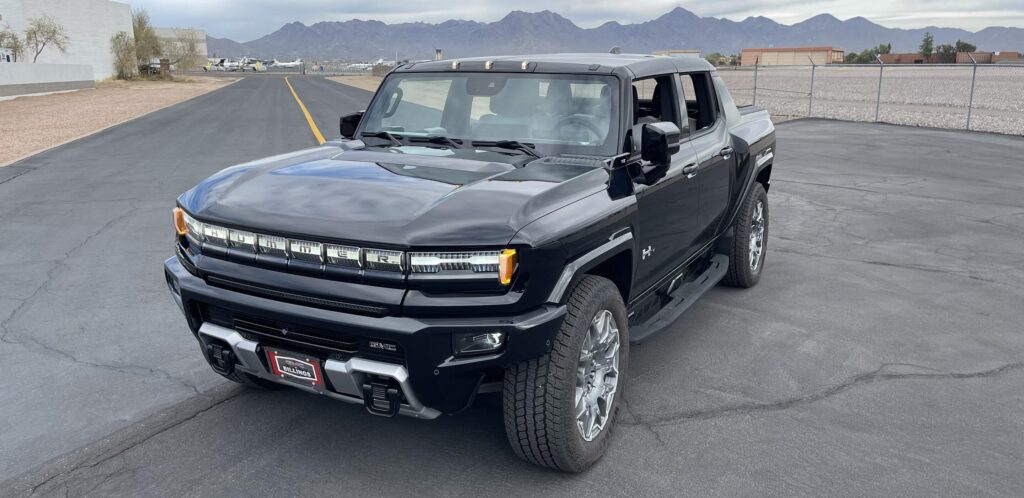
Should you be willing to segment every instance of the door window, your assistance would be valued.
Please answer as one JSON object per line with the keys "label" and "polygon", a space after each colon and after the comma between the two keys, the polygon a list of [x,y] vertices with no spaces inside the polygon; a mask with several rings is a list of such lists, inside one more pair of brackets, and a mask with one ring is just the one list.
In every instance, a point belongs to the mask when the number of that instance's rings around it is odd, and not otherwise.
{"label": "door window", "polygon": [[687,116],[690,121],[691,133],[709,128],[714,125],[718,118],[719,110],[709,74],[705,72],[680,74],[684,97],[686,102]]}

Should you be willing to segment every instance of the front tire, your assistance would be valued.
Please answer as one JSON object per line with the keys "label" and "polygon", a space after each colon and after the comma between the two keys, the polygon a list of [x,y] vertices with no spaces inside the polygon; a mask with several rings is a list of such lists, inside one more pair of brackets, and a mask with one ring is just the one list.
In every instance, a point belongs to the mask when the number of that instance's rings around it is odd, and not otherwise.
{"label": "front tire", "polygon": [[761,183],[755,183],[740,210],[733,225],[733,237],[729,257],[729,269],[722,282],[729,286],[743,288],[748,288],[757,284],[763,270],[767,248],[769,224],[769,211],[766,191]]}
{"label": "front tire", "polygon": [[504,418],[507,437],[515,453],[527,462],[568,472],[583,472],[601,458],[609,445],[615,420],[625,387],[629,343],[625,306],[617,287],[605,278],[587,275],[576,285],[567,303],[567,315],[553,342],[551,350],[542,357],[512,366],[505,373],[503,398]]}

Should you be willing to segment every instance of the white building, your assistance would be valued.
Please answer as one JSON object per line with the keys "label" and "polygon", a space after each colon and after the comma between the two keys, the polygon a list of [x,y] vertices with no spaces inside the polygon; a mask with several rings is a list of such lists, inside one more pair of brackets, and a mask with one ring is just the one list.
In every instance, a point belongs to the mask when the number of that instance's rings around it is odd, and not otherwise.
{"label": "white building", "polygon": [[[108,0],[0,0],[0,27],[8,26],[22,37],[31,18],[48,15],[65,27],[70,39],[66,52],[62,53],[48,46],[40,55],[37,62],[43,64],[91,65],[95,81],[105,79],[113,75],[113,56],[110,49],[110,38],[120,30],[132,34],[131,6],[127,4]],[[32,53],[26,53],[25,61],[32,62]]]}

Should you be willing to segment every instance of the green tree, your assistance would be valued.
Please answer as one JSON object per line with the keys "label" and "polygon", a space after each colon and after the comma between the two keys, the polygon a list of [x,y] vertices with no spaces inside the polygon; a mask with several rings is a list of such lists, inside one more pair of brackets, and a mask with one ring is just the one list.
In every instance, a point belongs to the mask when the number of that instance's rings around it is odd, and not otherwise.
{"label": "green tree", "polygon": [[928,58],[933,54],[934,50],[934,36],[929,32],[925,32],[922,42],[919,48],[919,52],[923,57]]}
{"label": "green tree", "polygon": [[161,49],[159,40],[154,31],[150,23],[150,19],[146,10],[142,9],[135,9],[132,13],[134,49],[137,65],[140,67],[148,66],[153,58],[158,58],[161,54]]}
{"label": "green tree", "polygon": [[121,31],[111,37],[110,41],[111,47],[111,51],[114,56],[114,63],[115,75],[117,79],[130,80],[135,76],[137,65],[134,40],[127,32]]}
{"label": "green tree", "polygon": [[726,58],[720,53],[716,52],[706,56],[705,59],[711,64],[715,66],[721,65],[722,59]]}
{"label": "green tree", "polygon": [[0,48],[9,52],[13,62],[17,62],[19,58],[24,56],[25,47],[19,35],[8,26],[6,24],[4,28],[0,33]]}
{"label": "green tree", "polygon": [[957,50],[953,45],[949,44],[942,44],[937,46],[935,52],[940,62],[945,63],[952,63],[956,62],[956,56]]}
{"label": "green tree", "polygon": [[48,15],[30,19],[28,27],[25,32],[25,45],[27,45],[33,54],[32,62],[35,63],[42,52],[49,46],[56,48],[59,52],[64,53],[70,41],[70,39],[64,26]]}
{"label": "green tree", "polygon": [[976,46],[972,44],[958,39],[955,44],[955,52],[966,52],[971,53],[977,50]]}

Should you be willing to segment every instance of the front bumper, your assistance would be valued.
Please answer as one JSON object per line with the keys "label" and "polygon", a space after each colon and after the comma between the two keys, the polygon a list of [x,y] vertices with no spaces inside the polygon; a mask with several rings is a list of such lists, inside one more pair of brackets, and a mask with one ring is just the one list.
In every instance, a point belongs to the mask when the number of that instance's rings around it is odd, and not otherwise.
{"label": "front bumper", "polygon": [[[402,389],[401,414],[422,418],[433,418],[442,413],[455,413],[469,406],[487,375],[499,373],[507,366],[541,356],[548,351],[565,315],[565,306],[546,305],[516,316],[450,317],[367,316],[284,302],[211,285],[206,280],[187,271],[175,256],[163,263],[168,285],[176,302],[185,314],[193,334],[201,341],[212,338],[230,346],[237,361],[236,368],[252,375],[345,401],[363,403],[361,387],[366,376],[392,378]],[[383,341],[397,346],[398,353],[383,357],[369,353],[361,346],[349,353],[327,354],[293,345],[272,344],[321,358],[327,385],[322,389],[302,386],[282,380],[269,372],[261,350],[263,339],[244,333],[244,329],[236,328],[238,317],[261,320],[341,336],[363,346],[369,341]],[[455,357],[452,352],[452,333],[502,331],[507,336],[503,349],[495,353],[477,356]]]}

